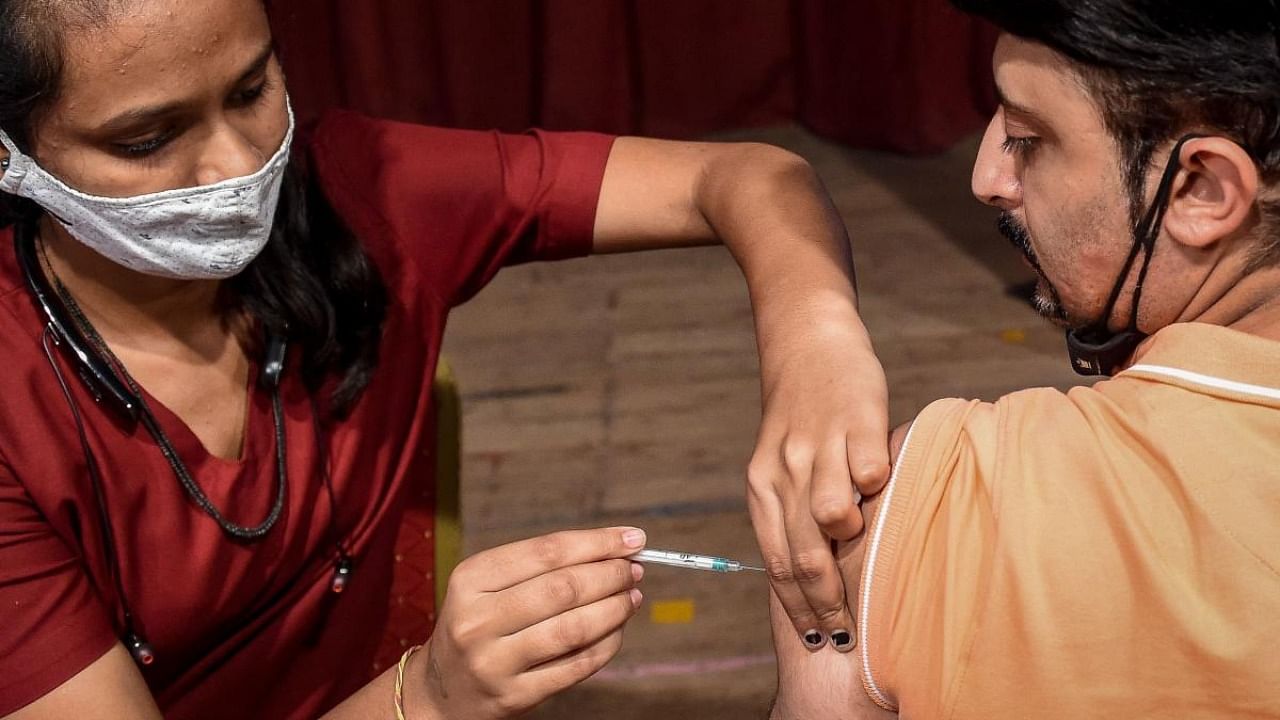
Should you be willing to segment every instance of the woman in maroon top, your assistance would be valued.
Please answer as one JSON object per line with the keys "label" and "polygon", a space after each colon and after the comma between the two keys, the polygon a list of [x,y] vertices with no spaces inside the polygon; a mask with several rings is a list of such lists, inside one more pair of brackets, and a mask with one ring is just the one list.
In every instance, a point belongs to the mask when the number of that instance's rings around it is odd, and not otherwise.
{"label": "woman in maroon top", "polygon": [[[337,112],[297,137],[261,0],[0,0],[0,232],[11,251],[0,254],[0,714],[18,718],[394,717],[394,671],[368,682],[366,672],[386,618],[393,544],[408,491],[431,471],[430,385],[448,311],[478,292],[504,264],[724,240],[744,269],[756,308],[766,413],[751,474],[751,508],[778,594],[811,647],[850,650],[852,623],[826,541],[858,533],[857,491],[875,492],[887,469],[885,381],[856,310],[847,237],[812,170],[795,156],[766,146],[675,143],[577,133],[497,134],[408,126]],[[614,528],[558,534],[483,552],[456,571],[433,638],[404,667],[403,712],[413,718],[490,718],[514,714],[596,672],[619,648],[622,627],[638,605],[639,567],[627,560],[645,541],[638,529]]]}

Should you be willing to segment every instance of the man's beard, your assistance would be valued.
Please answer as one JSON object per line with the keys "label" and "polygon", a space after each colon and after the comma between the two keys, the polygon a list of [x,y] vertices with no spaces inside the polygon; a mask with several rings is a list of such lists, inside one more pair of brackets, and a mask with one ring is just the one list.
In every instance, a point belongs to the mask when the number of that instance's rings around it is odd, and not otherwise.
{"label": "man's beard", "polygon": [[1042,268],[1030,240],[1029,234],[1025,227],[1009,212],[1002,212],[997,221],[997,229],[1023,256],[1038,276],[1038,280],[1033,298],[1033,306],[1039,314],[1057,324],[1069,327],[1069,321],[1057,290]]}

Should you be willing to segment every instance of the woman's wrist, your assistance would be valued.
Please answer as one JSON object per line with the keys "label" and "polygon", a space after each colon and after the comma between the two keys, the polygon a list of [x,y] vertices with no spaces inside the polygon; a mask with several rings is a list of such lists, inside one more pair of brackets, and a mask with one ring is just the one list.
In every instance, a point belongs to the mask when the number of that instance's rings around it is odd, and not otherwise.
{"label": "woman's wrist", "polygon": [[430,641],[414,649],[407,650],[398,669],[395,698],[397,713],[396,720],[444,720],[443,715],[439,712],[435,692],[443,691],[443,687],[433,688],[430,668],[432,663]]}
{"label": "woman's wrist", "polygon": [[788,358],[813,351],[828,351],[836,342],[841,347],[849,348],[851,343],[873,353],[870,337],[852,297],[836,293],[811,293],[804,297],[788,301],[774,297],[771,303],[761,303],[756,312],[756,328],[762,363],[766,366],[782,363]]}

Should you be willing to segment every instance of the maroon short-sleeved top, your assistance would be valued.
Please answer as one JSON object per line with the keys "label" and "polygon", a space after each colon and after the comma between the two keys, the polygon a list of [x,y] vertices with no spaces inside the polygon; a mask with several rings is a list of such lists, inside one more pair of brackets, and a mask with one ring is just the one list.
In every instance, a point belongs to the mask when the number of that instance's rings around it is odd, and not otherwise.
{"label": "maroon short-sleeved top", "polygon": [[[357,561],[354,580],[341,596],[329,591],[336,553],[328,535],[333,507],[322,485],[310,402],[296,371],[282,382],[290,482],[283,518],[262,542],[234,543],[191,502],[146,430],[126,431],[93,402],[64,358],[57,358],[82,409],[89,442],[100,465],[126,593],[159,660],[143,673],[167,718],[314,718],[369,681],[369,669],[387,618],[393,547],[406,496],[430,483],[433,471],[431,385],[448,310],[480,290],[503,265],[589,253],[599,191],[612,139],[596,134],[535,132],[519,135],[439,129],[374,120],[346,112],[326,115],[304,142],[311,169],[336,212],[367,249],[387,283],[390,300],[377,373],[350,418],[333,426],[327,438],[339,526]],[[117,641],[123,621],[102,544],[97,506],[72,417],[40,345],[43,322],[22,282],[8,229],[0,234],[0,511],[0,717],[35,701],[103,655]],[[275,443],[269,393],[252,386],[242,461],[212,457],[177,417],[150,399],[160,423],[206,494],[228,517],[245,525],[261,521],[275,496]]]}

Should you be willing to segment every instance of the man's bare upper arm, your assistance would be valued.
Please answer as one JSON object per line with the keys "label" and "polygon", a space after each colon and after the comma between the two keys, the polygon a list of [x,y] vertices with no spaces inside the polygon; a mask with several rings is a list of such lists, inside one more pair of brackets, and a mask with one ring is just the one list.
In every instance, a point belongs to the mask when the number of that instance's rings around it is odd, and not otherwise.
{"label": "man's bare upper arm", "polygon": [[33,703],[8,716],[2,720],[61,720],[68,717],[84,720],[161,720],[162,716],[145,682],[128,652],[122,645],[118,644],[107,653],[73,677]]}
{"label": "man's bare upper arm", "polygon": [[897,460],[906,441],[907,436],[913,423],[909,422],[901,425],[890,432],[889,442],[891,463],[892,461],[896,467]]}

